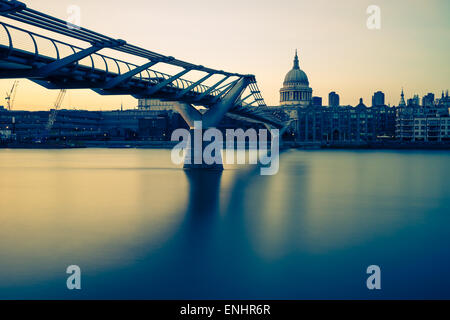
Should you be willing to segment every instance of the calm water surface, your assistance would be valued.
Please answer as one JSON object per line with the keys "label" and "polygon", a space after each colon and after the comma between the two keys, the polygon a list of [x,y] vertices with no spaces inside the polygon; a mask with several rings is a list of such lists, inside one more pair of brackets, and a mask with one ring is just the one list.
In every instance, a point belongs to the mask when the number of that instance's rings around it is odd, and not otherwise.
{"label": "calm water surface", "polygon": [[[0,299],[146,298],[157,299],[206,299],[401,298],[450,298],[450,152],[422,151],[385,152],[381,151],[290,151],[282,154],[279,173],[274,176],[260,176],[257,167],[227,167],[223,173],[189,173],[170,163],[170,150],[83,149],[79,150],[0,150]],[[66,267],[75,264],[82,268],[82,291],[66,290]],[[380,265],[382,272],[381,291],[373,292],[366,289],[366,268],[373,264]]]}

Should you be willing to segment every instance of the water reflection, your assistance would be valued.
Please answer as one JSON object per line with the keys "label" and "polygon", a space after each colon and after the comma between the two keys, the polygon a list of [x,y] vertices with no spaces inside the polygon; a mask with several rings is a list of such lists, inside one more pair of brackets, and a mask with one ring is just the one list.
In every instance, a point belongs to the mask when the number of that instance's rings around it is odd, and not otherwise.
{"label": "water reflection", "polygon": [[219,210],[219,206],[220,184],[222,175],[222,171],[210,170],[186,170],[185,172],[189,185],[189,193],[187,211],[187,216],[194,220],[196,222],[202,223],[218,214]]}
{"label": "water reflection", "polygon": [[[166,150],[66,150],[1,152],[0,173],[0,298],[82,298],[225,299],[374,298],[365,288],[365,268],[372,263],[383,265],[383,292],[374,297],[389,298],[450,298],[450,280],[446,275],[450,266],[449,238],[450,186],[449,153],[377,152],[288,152],[282,155],[280,171],[276,176],[261,176],[258,166],[230,168],[222,172],[204,171],[183,171],[167,162],[171,154]],[[71,264],[81,265],[83,272],[83,291],[75,294],[65,288],[65,268]],[[411,290],[411,273],[419,280]]]}

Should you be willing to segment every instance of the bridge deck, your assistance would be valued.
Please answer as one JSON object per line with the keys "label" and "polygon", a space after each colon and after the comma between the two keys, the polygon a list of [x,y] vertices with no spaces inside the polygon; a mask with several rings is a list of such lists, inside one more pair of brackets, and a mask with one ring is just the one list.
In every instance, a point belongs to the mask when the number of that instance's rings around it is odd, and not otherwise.
{"label": "bridge deck", "polygon": [[[195,83],[193,81],[182,79],[177,79],[173,82],[166,85],[153,94],[149,95],[145,93],[146,89],[150,88],[170,78],[170,75],[153,70],[148,69],[138,75],[132,77],[127,81],[112,89],[103,89],[106,83],[119,75],[124,74],[121,70],[118,72],[113,72],[109,70],[108,62],[104,64],[104,68],[96,65],[94,60],[89,58],[82,62],[65,67],[48,76],[42,76],[36,71],[39,67],[47,65],[58,60],[55,58],[20,49],[13,48],[0,44],[0,79],[25,78],[29,79],[49,89],[83,89],[87,88],[95,90],[97,93],[105,95],[131,95],[137,98],[156,98],[169,100]],[[211,92],[200,99],[197,99],[211,87],[204,85],[199,85],[186,93],[181,99],[185,102],[192,103],[201,105],[210,104],[217,100],[217,96],[222,92],[216,89]],[[137,65],[105,56],[97,55],[107,61],[113,61],[118,64],[119,62],[127,66],[128,71],[138,67]],[[94,61],[90,65],[86,64],[90,61]]]}
{"label": "bridge deck", "polygon": [[[114,39],[84,28],[68,25],[67,22],[29,8],[24,3],[14,0],[0,0],[0,17],[7,17],[8,22],[0,21],[0,79],[27,78],[49,89],[91,89],[102,95],[131,95],[136,98],[154,98],[170,101],[178,101],[194,105],[201,105],[209,108],[213,107],[243,78],[250,79],[247,90],[251,92],[238,99],[228,113],[239,119],[263,123],[282,128],[283,124],[266,105],[257,86],[254,76],[227,72],[204,67],[163,55],[129,44],[122,40]],[[99,53],[103,48],[147,61],[141,65]],[[157,64],[174,66],[183,70],[173,76],[150,68]],[[201,79],[188,80],[183,77],[195,70],[203,74]],[[82,47],[58,40],[62,37],[87,44]],[[9,23],[10,20],[30,27],[33,31]],[[210,85],[203,84],[212,77],[220,77]],[[46,31],[48,35],[44,35],[39,31]],[[55,38],[55,34],[61,37]]]}

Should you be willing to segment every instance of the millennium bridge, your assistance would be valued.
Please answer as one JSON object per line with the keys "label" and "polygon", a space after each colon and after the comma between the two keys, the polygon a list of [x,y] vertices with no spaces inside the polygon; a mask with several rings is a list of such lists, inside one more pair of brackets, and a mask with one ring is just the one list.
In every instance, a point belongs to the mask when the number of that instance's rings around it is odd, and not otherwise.
{"label": "millennium bridge", "polygon": [[[194,130],[194,122],[201,121],[203,129],[216,127],[225,115],[235,119],[262,124],[266,127],[283,130],[287,125],[266,105],[259,89],[254,75],[235,73],[213,69],[154,52],[129,43],[121,39],[115,39],[88,29],[71,24],[66,21],[32,9],[22,2],[13,0],[0,0],[0,79],[26,78],[48,89],[90,89],[101,95],[130,95],[138,99],[154,98],[174,102],[177,109],[190,127]],[[162,72],[161,69],[177,69],[171,73]]]}

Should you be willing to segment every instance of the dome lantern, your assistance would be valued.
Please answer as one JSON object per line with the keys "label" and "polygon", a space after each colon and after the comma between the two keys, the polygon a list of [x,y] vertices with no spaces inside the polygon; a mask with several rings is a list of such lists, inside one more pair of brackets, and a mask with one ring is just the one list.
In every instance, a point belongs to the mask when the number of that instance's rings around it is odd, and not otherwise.
{"label": "dome lantern", "polygon": [[297,48],[295,52],[294,63],[294,67],[292,68],[296,69],[300,69],[299,64],[299,60],[297,50]]}

